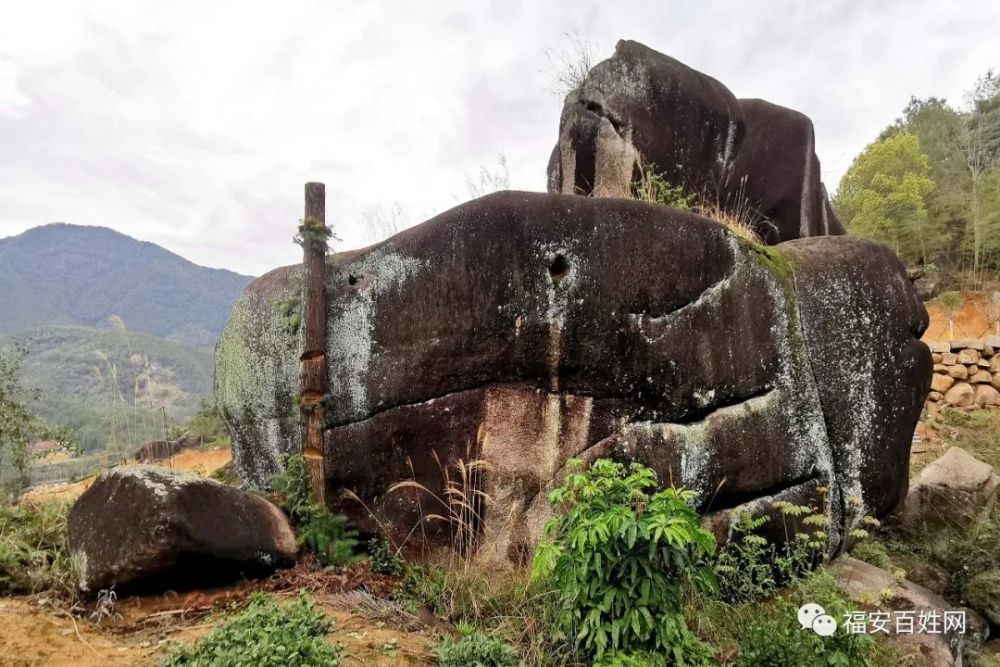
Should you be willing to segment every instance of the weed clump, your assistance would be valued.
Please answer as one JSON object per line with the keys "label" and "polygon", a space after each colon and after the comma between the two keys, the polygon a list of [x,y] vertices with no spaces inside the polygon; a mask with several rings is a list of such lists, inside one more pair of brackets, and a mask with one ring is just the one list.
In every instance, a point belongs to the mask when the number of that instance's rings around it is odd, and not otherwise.
{"label": "weed clump", "polygon": [[433,651],[437,658],[437,667],[518,667],[524,664],[520,659],[517,652],[513,647],[499,639],[474,630],[459,639],[448,638],[439,643]]}
{"label": "weed clump", "polygon": [[272,489],[278,497],[278,504],[286,512],[296,529],[299,545],[315,555],[324,566],[344,565],[358,561],[356,550],[358,546],[357,533],[347,527],[346,517],[334,514],[327,508],[314,503],[310,492],[309,481],[304,459],[301,455],[288,455],[283,458],[284,471],[272,477]]}
{"label": "weed clump", "polygon": [[254,665],[260,667],[337,667],[344,663],[340,647],[326,641],[325,636],[334,625],[315,605],[314,601],[305,592],[289,604],[281,605],[270,595],[255,593],[246,609],[219,627],[191,648],[179,648],[162,663],[162,667],[237,667],[243,665]]}
{"label": "weed clump", "polygon": [[69,598],[76,597],[76,571],[70,555],[67,538],[67,517],[69,503],[54,503],[16,505],[0,504],[0,594],[32,594],[44,591],[51,591]]}
{"label": "weed clump", "polygon": [[405,561],[400,557],[399,553],[387,540],[383,539],[373,538],[368,542],[368,552],[371,565],[371,569],[373,573],[394,576],[402,576],[405,572]]}

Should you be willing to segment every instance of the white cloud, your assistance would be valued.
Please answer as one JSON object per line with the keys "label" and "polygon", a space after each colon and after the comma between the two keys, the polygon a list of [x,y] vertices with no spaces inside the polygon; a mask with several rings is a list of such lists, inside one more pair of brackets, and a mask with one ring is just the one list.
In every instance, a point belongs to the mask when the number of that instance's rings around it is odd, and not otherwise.
{"label": "white cloud", "polygon": [[798,109],[813,117],[826,180],[833,186],[854,155],[899,113],[911,94],[954,98],[988,67],[1000,65],[1000,43],[993,35],[1000,9],[980,2],[807,3],[790,0],[753,4],[725,2],[482,2],[212,2],[130,0],[97,3],[39,2],[7,4],[0,22],[0,237],[54,220],[109,226],[170,248],[200,263],[256,273],[299,258],[290,240],[301,208],[302,184],[310,179],[327,182],[328,216],[347,247],[363,244],[359,214],[380,203],[399,202],[415,221],[465,198],[465,177],[505,152],[515,188],[543,190],[545,165],[555,137],[561,100],[551,94],[547,48],[566,46],[566,32],[586,36],[607,56],[619,38],[638,39],[718,78],[740,96],[761,97]]}

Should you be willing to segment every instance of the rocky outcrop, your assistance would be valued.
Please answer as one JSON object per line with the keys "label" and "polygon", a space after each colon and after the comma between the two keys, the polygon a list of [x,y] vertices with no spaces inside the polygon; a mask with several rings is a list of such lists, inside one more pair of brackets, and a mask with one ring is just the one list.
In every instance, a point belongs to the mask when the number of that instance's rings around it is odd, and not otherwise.
{"label": "rocky outcrop", "polygon": [[644,170],[652,170],[689,193],[716,201],[723,209],[748,211],[756,233],[769,244],[803,237],[844,233],[821,182],[812,122],[802,113],[758,99],[737,99],[722,83],[640,43],[620,40],[612,57],[597,64],[576,89],[567,96],[560,121],[559,139],[547,167],[549,192],[609,197],[630,197],[630,186]]}
{"label": "rocky outcrop", "polygon": [[292,562],[297,552],[296,538],[281,510],[261,498],[205,478],[153,466],[120,466],[100,475],[72,507],[67,521],[70,551],[79,564],[80,588],[92,592],[116,586],[118,590],[182,588],[219,583],[269,572],[278,566]]}
{"label": "rocky outcrop", "polygon": [[[393,483],[412,477],[443,498],[443,467],[476,497],[475,532],[503,561],[527,558],[549,513],[545,492],[562,477],[568,458],[608,456],[640,461],[654,468],[662,481],[695,489],[699,505],[725,533],[724,513],[735,508],[766,510],[776,498],[829,506],[832,549],[862,514],[887,512],[905,492],[906,462],[913,429],[930,382],[930,353],[919,340],[927,319],[900,262],[881,245],[849,238],[818,239],[767,247],[739,239],[720,224],[665,207],[627,200],[506,192],[471,201],[368,249],[329,258],[327,290],[329,386],[325,451],[330,503],[365,531],[384,525],[404,540],[427,514],[442,512],[439,502],[411,489],[390,494]],[[288,306],[301,288],[297,268],[285,268],[261,277],[244,293],[217,348],[216,381],[218,404],[233,433],[235,467],[245,479],[262,486],[277,468],[281,452],[299,450],[295,393],[300,339]],[[858,357],[837,353],[839,330],[857,339]],[[450,526],[438,522],[427,527],[430,540],[447,544]],[[455,467],[473,460],[487,462],[463,477]],[[846,497],[862,500],[855,517],[843,511]],[[343,498],[350,489],[363,503]]]}
{"label": "rocky outcrop", "polygon": [[945,454],[931,463],[922,470],[911,487],[899,515],[899,519],[904,528],[913,531],[921,530],[929,525],[966,526],[992,507],[1000,487],[1000,477],[990,465],[974,457],[959,447],[951,447]]}
{"label": "rocky outcrop", "polygon": [[911,647],[931,665],[943,667],[962,664],[962,657],[967,649],[966,642],[973,634],[971,626],[967,634],[952,627],[947,633],[942,632],[944,614],[962,613],[964,609],[952,607],[944,598],[912,582],[898,579],[891,573],[849,556],[842,556],[832,564],[831,570],[844,594],[859,604],[869,607],[877,600],[877,609],[868,611],[889,612],[911,612],[915,620],[922,614],[932,614],[936,617],[939,627],[936,632],[920,631],[894,634],[896,640]]}

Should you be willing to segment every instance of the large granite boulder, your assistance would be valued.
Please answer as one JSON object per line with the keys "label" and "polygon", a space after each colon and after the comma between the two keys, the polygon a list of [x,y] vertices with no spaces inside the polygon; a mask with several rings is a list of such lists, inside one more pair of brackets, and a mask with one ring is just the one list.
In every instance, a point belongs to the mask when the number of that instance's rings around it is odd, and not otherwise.
{"label": "large granite boulder", "polygon": [[92,592],[116,586],[118,590],[184,588],[235,580],[241,577],[263,574],[293,561],[297,552],[296,538],[281,510],[259,497],[205,478],[151,465],[120,466],[100,475],[72,506],[67,520],[70,551],[79,564],[80,588]]}
{"label": "large granite boulder", "polygon": [[[865,513],[883,514],[904,496],[910,438],[930,383],[930,351],[919,341],[927,317],[898,258],[879,244],[848,238],[813,239],[769,247],[738,239],[724,225],[658,205],[618,199],[506,192],[466,203],[370,248],[329,257],[327,287],[329,392],[325,449],[329,502],[365,531],[386,527],[402,539],[417,534],[442,544],[451,539],[447,522],[420,526],[422,517],[442,511],[438,501],[412,489],[389,493],[392,484],[412,477],[443,498],[442,466],[457,480],[459,461],[486,461],[464,478],[475,505],[474,524],[480,543],[502,561],[527,559],[550,511],[545,497],[571,457],[636,459],[654,468],[662,481],[695,489],[699,511],[713,514],[713,524],[724,537],[727,513],[734,508],[765,511],[776,498],[811,503],[831,515],[831,549],[839,548],[846,530]],[[219,406],[232,432],[235,466],[245,480],[263,486],[280,465],[280,453],[298,451],[297,362],[301,347],[295,303],[302,286],[300,268],[287,266],[255,280],[237,304],[216,351],[216,389]],[[846,499],[855,496],[862,505],[846,511]],[[348,489],[364,502],[343,497]]]}
{"label": "large granite boulder", "polygon": [[560,121],[559,139],[548,165],[549,192],[611,197],[630,197],[630,185],[642,170],[651,168],[688,192],[714,200],[724,209],[743,209],[751,214],[755,231],[768,244],[803,237],[844,233],[821,182],[812,122],[802,113],[758,99],[738,99],[720,82],[635,41],[619,41],[612,57],[597,64],[576,89],[567,96]]}

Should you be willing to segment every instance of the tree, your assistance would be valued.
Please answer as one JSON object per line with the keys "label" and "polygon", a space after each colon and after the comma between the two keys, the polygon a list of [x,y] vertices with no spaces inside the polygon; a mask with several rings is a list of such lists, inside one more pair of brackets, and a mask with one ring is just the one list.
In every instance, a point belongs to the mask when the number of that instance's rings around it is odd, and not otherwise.
{"label": "tree", "polygon": [[938,226],[929,224],[925,200],[934,188],[927,156],[921,152],[919,139],[913,134],[898,133],[870,144],[854,161],[842,179],[835,200],[837,210],[850,232],[888,244],[908,262],[925,263],[931,261],[931,251],[940,244],[943,233]]}
{"label": "tree", "polygon": [[20,366],[25,353],[23,349],[4,350],[0,348],[0,468],[6,465],[13,467],[23,479],[31,462],[29,445],[32,441],[40,439],[54,439],[64,446],[70,445],[70,438],[65,430],[48,428],[31,411],[27,405],[38,399],[38,392],[26,389],[21,383]]}
{"label": "tree", "polygon": [[971,214],[971,236],[973,260],[973,279],[977,281],[984,262],[984,243],[986,236],[988,220],[984,213],[982,197],[985,177],[1000,166],[1000,75],[990,70],[978,80],[973,89],[966,94],[969,110],[969,118],[962,136],[962,145],[972,185],[970,202]]}
{"label": "tree", "polygon": [[921,151],[927,156],[931,176],[935,186],[926,199],[928,226],[939,231],[938,243],[928,249],[932,260],[938,266],[956,269],[961,265],[964,248],[964,237],[969,227],[969,200],[971,196],[971,181],[962,147],[962,141],[967,120],[966,116],[943,99],[933,97],[918,99],[913,97],[905,108],[900,118],[882,133],[880,140],[903,133],[917,135]]}

